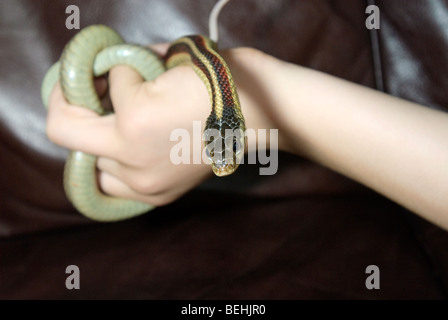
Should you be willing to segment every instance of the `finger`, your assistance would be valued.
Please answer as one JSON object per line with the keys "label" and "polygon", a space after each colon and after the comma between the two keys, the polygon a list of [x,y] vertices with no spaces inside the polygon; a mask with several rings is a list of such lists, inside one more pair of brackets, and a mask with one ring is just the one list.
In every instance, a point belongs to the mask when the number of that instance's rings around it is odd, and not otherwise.
{"label": "finger", "polygon": [[117,161],[110,158],[100,157],[97,160],[97,165],[96,165],[99,171],[106,173],[114,177],[119,180],[124,181],[125,179],[123,172],[123,164],[122,164]]}
{"label": "finger", "polygon": [[49,100],[48,114],[47,119],[47,135],[51,141],[66,148],[80,151],[98,156],[113,157],[117,152],[114,148],[116,139],[114,126],[115,120],[113,116],[107,116],[101,117],[93,111],[86,108],[69,104],[63,95],[60,85],[58,83],[53,90]]}
{"label": "finger", "polygon": [[115,112],[119,112],[121,108],[125,107],[127,102],[133,97],[140,86],[144,81],[141,75],[136,71],[132,68],[124,65],[121,65],[114,67],[110,70],[109,77],[110,95]]}
{"label": "finger", "polygon": [[175,189],[167,193],[154,195],[150,195],[139,193],[130,188],[130,187],[119,179],[114,176],[104,172],[100,172],[99,177],[99,181],[100,189],[106,194],[114,197],[139,201],[150,204],[156,206],[162,206],[167,204],[173,201],[179,197],[186,192]]}
{"label": "finger", "polygon": [[147,193],[156,194],[160,191],[154,192],[149,191],[145,184],[147,183],[142,183],[142,176],[146,174],[144,170],[131,166],[127,165],[124,163],[114,159],[99,157],[97,160],[97,167],[99,171],[104,173],[120,181],[128,186],[128,188],[134,192],[142,194],[149,194]]}
{"label": "finger", "polygon": [[138,193],[132,189],[125,183],[121,180],[117,178],[117,177],[106,172],[100,171],[99,176],[99,182],[100,188],[104,193],[109,195],[115,197],[140,201],[144,202],[148,202],[148,196]]}

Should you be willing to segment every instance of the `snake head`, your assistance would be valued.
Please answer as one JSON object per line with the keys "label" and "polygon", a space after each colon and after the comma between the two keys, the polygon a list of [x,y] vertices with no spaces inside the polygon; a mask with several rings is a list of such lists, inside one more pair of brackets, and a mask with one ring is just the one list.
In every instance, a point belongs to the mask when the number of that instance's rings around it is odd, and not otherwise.
{"label": "snake head", "polygon": [[245,148],[245,140],[244,131],[240,128],[231,128],[228,124],[217,123],[219,124],[207,128],[204,132],[205,153],[210,162],[213,172],[218,176],[224,176],[232,174],[238,167],[243,157]]}

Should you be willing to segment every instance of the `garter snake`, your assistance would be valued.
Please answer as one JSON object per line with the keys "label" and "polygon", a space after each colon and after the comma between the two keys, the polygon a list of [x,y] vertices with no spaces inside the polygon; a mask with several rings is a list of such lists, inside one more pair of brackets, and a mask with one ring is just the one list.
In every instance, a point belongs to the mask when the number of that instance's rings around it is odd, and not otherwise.
{"label": "garter snake", "polygon": [[[203,137],[206,154],[210,161],[214,173],[219,176],[229,175],[235,171],[243,155],[245,144],[244,135],[245,125],[238,97],[230,71],[226,63],[216,50],[216,42],[205,36],[197,35],[182,37],[171,44],[163,60],[150,50],[139,46],[125,44],[120,35],[111,28],[101,25],[93,25],[83,29],[65,46],[59,62],[53,65],[46,74],[42,84],[42,98],[45,106],[47,106],[50,94],[56,82],[60,81],[65,98],[71,104],[83,106],[103,115],[105,111],[102,107],[93,85],[94,76],[103,75],[114,66],[120,64],[129,65],[139,72],[145,80],[149,81],[154,79],[166,70],[181,65],[190,65],[205,84],[210,97],[211,113],[207,119]],[[115,221],[130,218],[152,210],[154,206],[141,202],[108,196],[100,191],[96,179],[96,157],[79,151],[70,151],[64,170],[64,188],[68,198],[77,210],[91,219],[101,221]]]}

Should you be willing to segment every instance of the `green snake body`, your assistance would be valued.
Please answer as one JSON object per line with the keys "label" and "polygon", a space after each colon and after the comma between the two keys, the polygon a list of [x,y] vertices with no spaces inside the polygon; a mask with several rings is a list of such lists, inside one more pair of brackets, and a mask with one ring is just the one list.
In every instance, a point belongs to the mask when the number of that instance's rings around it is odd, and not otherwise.
{"label": "green snake body", "polygon": [[[236,90],[227,64],[215,50],[215,43],[204,36],[195,36],[183,37],[172,44],[163,62],[157,55],[148,49],[138,46],[125,44],[122,38],[111,28],[101,25],[93,25],[83,29],[66,45],[59,62],[52,66],[44,78],[42,86],[42,97],[44,105],[48,105],[49,96],[55,84],[60,81],[64,96],[70,104],[82,106],[92,110],[101,115],[105,113],[94,87],[93,78],[107,73],[115,65],[124,64],[134,68],[148,81],[155,79],[168,68],[172,68],[181,64],[189,64],[203,81],[208,90],[212,106],[211,114],[207,120],[204,138],[207,155],[210,159],[213,171],[219,176],[229,175],[235,171],[244,152],[244,133],[234,136],[234,131],[244,132],[245,126]],[[68,198],[79,212],[92,219],[99,221],[115,221],[130,218],[152,210],[154,206],[141,202],[107,196],[99,190],[96,175],[96,157],[79,151],[71,151],[67,160],[64,171],[64,188]]]}

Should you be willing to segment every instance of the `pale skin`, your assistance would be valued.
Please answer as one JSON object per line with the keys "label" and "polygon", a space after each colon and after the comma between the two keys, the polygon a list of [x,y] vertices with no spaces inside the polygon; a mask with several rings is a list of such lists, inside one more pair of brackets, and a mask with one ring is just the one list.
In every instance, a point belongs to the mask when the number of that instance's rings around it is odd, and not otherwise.
{"label": "pale skin", "polygon": [[[445,194],[448,189],[448,113],[438,111],[309,69],[281,61],[254,49],[238,48],[221,52],[233,73],[248,129],[279,129],[279,149],[305,157],[355,180],[376,191],[448,231],[448,198]],[[170,160],[170,151],[174,144],[169,138],[173,129],[184,128],[192,133],[193,121],[202,121],[203,126],[210,111],[210,103],[206,88],[190,67],[177,67],[165,73],[153,82],[144,82],[136,72],[126,66],[117,66],[111,70],[109,78],[110,92],[115,114],[101,118],[91,111],[67,103],[58,85],[50,97],[47,132],[52,141],[67,148],[98,155],[99,180],[102,191],[113,196],[135,199],[159,206],[172,202],[211,176],[212,172],[208,164],[188,164],[174,165]]]}

